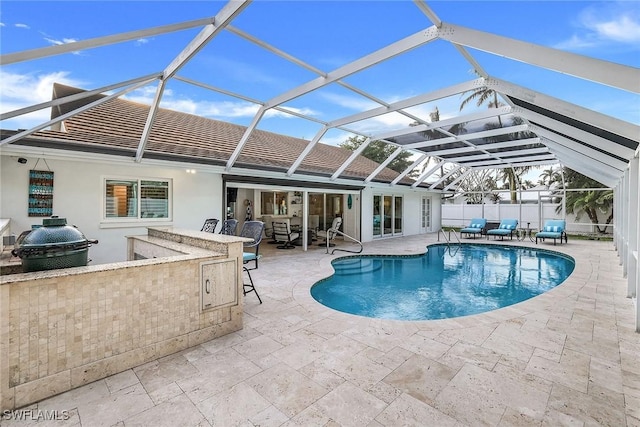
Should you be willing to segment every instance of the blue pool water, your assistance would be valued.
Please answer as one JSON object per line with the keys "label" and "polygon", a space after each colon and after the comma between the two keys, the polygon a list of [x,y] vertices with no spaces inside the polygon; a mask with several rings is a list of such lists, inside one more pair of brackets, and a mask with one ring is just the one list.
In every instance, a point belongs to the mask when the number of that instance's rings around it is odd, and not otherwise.
{"label": "blue pool water", "polygon": [[515,304],[543,293],[562,283],[574,270],[575,262],[571,257],[552,251],[494,245],[464,244],[460,246],[431,245],[423,256],[351,256],[337,259],[332,262],[335,271],[334,275],[313,285],[311,291],[312,297],[325,306],[344,312],[368,317],[405,320],[424,320],[450,318],[480,313]]}

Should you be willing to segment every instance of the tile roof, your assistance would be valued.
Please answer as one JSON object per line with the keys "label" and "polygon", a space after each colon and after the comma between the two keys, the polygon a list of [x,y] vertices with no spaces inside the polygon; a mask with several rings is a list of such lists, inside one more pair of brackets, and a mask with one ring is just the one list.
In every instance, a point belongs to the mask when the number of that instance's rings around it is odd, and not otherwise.
{"label": "tile roof", "polygon": [[[159,109],[145,149],[145,157],[162,156],[185,160],[222,164],[229,159],[247,127],[230,123],[166,109]],[[32,136],[41,140],[53,140],[93,146],[92,147],[125,149],[135,153],[142,135],[150,106],[116,98],[64,120],[64,130],[47,130],[36,132]],[[252,133],[235,164],[247,168],[269,169],[286,171],[308,145],[310,141],[256,129]],[[298,169],[297,173],[331,176],[348,158],[353,153],[349,149],[318,143],[305,158]],[[340,177],[363,180],[380,165],[360,155],[345,171]],[[98,95],[54,109],[53,118],[105,95]],[[84,91],[55,83],[54,88],[54,98]],[[386,167],[373,181],[390,182],[400,174]],[[413,180],[405,178],[401,183],[410,184]]]}

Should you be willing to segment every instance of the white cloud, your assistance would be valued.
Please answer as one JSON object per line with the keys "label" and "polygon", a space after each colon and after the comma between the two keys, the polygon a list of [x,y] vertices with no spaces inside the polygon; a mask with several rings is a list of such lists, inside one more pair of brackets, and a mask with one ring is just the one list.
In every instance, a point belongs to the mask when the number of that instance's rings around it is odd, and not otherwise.
{"label": "white cloud", "polygon": [[560,42],[552,46],[557,49],[566,50],[582,50],[598,46],[599,42],[592,37],[587,38],[583,36],[579,36],[574,34],[568,39]]}
{"label": "white cloud", "polygon": [[17,74],[6,72],[0,70],[0,95],[3,102],[11,101],[23,106],[44,102],[51,100],[53,83],[57,82],[72,86],[80,86],[82,83],[69,77],[69,73],[64,71],[44,74]]}
{"label": "white cloud", "polygon": [[626,2],[612,3],[608,2],[603,5],[598,4],[586,8],[578,16],[576,22],[577,31],[568,39],[557,43],[554,47],[561,49],[576,50],[581,50],[615,44],[628,46],[636,50],[640,45],[640,11],[634,2]]}
{"label": "white cloud", "polygon": [[329,145],[338,146],[343,143],[350,137],[354,136],[354,134],[346,132],[342,132],[329,136],[323,136],[323,137],[320,141],[321,143]]}
{"label": "white cloud", "polygon": [[29,28],[31,27],[26,24],[19,23],[15,24],[15,26],[16,28],[31,29]]}
{"label": "white cloud", "polygon": [[616,19],[603,22],[598,22],[594,23],[594,27],[597,33],[601,38],[623,43],[640,43],[640,22],[634,20],[633,17],[625,15],[626,16],[621,16]]}
{"label": "white cloud", "polygon": [[339,106],[347,108],[356,111],[360,111],[367,110],[381,106],[374,102],[362,97],[351,96],[343,95],[338,94],[329,92],[322,92],[318,94],[323,98],[330,102]]}
{"label": "white cloud", "polygon": [[[72,86],[82,87],[83,83],[69,77],[69,73],[62,71],[53,73],[41,74],[18,74],[7,72],[0,70],[0,110],[4,113],[48,101],[52,99],[52,87],[55,82]],[[50,110],[47,108],[25,116],[21,116],[8,120],[2,121],[1,126],[4,129],[30,128],[47,121],[50,119]]]}
{"label": "white cloud", "polygon": [[141,39],[136,40],[135,45],[137,46],[141,46],[146,44],[150,42],[150,40],[145,38],[141,38]]}

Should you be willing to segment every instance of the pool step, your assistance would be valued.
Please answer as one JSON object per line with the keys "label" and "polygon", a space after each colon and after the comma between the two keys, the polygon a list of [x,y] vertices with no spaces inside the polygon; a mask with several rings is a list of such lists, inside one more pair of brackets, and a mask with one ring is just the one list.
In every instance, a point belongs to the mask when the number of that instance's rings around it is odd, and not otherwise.
{"label": "pool step", "polygon": [[381,269],[383,264],[381,260],[364,258],[362,259],[357,259],[345,261],[338,263],[332,264],[336,274],[341,275],[352,275],[356,274],[369,273]]}

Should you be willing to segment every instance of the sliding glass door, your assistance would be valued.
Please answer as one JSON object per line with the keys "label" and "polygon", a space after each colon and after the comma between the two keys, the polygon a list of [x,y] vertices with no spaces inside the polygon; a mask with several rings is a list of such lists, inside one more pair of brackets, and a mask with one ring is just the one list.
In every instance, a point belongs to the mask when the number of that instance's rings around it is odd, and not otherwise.
{"label": "sliding glass door", "polygon": [[403,230],[403,197],[394,195],[373,195],[373,237],[380,237],[397,235],[401,235]]}

